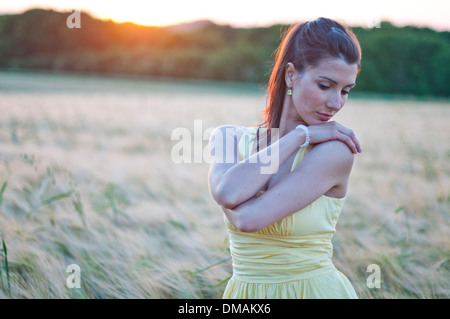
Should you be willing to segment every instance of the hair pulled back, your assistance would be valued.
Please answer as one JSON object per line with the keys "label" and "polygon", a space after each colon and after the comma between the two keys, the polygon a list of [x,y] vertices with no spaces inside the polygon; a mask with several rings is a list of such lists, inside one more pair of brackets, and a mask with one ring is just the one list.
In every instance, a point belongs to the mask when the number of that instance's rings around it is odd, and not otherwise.
{"label": "hair pulled back", "polygon": [[274,65],[268,85],[267,92],[267,106],[263,113],[264,119],[263,125],[269,129],[279,127],[282,109],[286,92],[285,73],[286,64],[292,62],[297,71],[301,73],[310,67],[317,67],[323,60],[331,58],[341,58],[349,64],[358,64],[358,73],[361,65],[361,50],[359,42],[353,32],[347,27],[340,23],[330,19],[324,18],[319,18],[315,20],[294,25],[287,30],[282,41],[276,51]]}

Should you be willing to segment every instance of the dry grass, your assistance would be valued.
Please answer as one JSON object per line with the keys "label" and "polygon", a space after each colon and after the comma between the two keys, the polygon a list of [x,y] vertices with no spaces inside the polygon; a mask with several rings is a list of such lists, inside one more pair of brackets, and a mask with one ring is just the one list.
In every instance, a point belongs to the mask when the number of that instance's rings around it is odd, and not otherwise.
{"label": "dry grass", "polygon": [[[259,122],[264,100],[262,91],[207,84],[155,82],[40,74],[0,74],[0,192],[0,232],[7,250],[0,250],[0,298],[220,298],[224,287],[223,282],[231,273],[226,231],[221,212],[210,197],[207,186],[208,164],[174,164],[170,155],[174,142],[170,137],[174,128],[185,127],[193,131],[194,119],[201,119],[203,131],[227,123],[253,125]],[[350,100],[338,118],[340,122],[354,129],[363,144],[364,150],[356,159],[347,200],[334,240],[334,263],[349,277],[361,298],[448,298],[450,294],[449,194],[450,158],[449,132],[450,108],[449,103]],[[380,265],[382,288],[367,288],[367,267],[370,263]],[[77,263],[81,270],[81,288],[68,289],[66,267]]]}

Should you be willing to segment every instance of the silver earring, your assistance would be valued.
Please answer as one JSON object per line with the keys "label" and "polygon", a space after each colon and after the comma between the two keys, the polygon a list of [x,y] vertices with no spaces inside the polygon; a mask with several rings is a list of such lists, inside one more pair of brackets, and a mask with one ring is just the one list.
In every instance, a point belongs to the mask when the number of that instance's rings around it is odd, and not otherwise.
{"label": "silver earring", "polygon": [[292,94],[292,89],[288,89],[287,91],[287,95],[291,96]]}

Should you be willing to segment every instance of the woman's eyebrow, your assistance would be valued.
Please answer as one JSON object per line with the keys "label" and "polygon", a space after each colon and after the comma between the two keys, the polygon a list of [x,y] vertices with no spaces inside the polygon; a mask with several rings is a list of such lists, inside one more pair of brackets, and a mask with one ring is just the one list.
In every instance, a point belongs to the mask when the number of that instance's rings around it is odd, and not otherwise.
{"label": "woman's eyebrow", "polygon": [[[326,76],[319,76],[319,78],[322,78],[327,80],[337,85],[338,83],[334,80]],[[355,83],[352,83],[345,86],[346,87],[354,87],[355,85]]]}

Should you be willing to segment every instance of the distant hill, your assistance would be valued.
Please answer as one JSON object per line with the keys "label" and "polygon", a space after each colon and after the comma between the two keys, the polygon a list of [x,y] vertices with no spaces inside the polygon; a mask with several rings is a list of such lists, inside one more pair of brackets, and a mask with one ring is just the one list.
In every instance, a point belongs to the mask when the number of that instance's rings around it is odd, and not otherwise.
{"label": "distant hill", "polygon": [[208,20],[195,20],[197,21],[193,21],[176,24],[166,27],[171,31],[183,33],[184,32],[189,32],[196,31],[200,29],[212,26],[214,24],[212,21]]}
{"label": "distant hill", "polygon": [[[265,83],[271,71],[273,52],[281,40],[281,34],[287,25],[252,28],[234,28],[228,25],[218,25],[206,20],[189,22],[167,27],[144,26],[131,23],[118,23],[96,19],[82,11],[80,16],[81,28],[67,28],[67,19],[71,13],[39,9],[33,9],[20,14],[0,15],[0,68],[17,69],[38,69],[132,74],[185,78],[194,78]],[[439,32],[426,28],[396,27],[388,22],[382,22],[380,28],[368,29],[357,27],[353,29],[362,46],[363,54],[362,71],[358,79],[357,91],[432,96],[450,96],[450,88],[447,84],[450,79],[450,32]]]}

